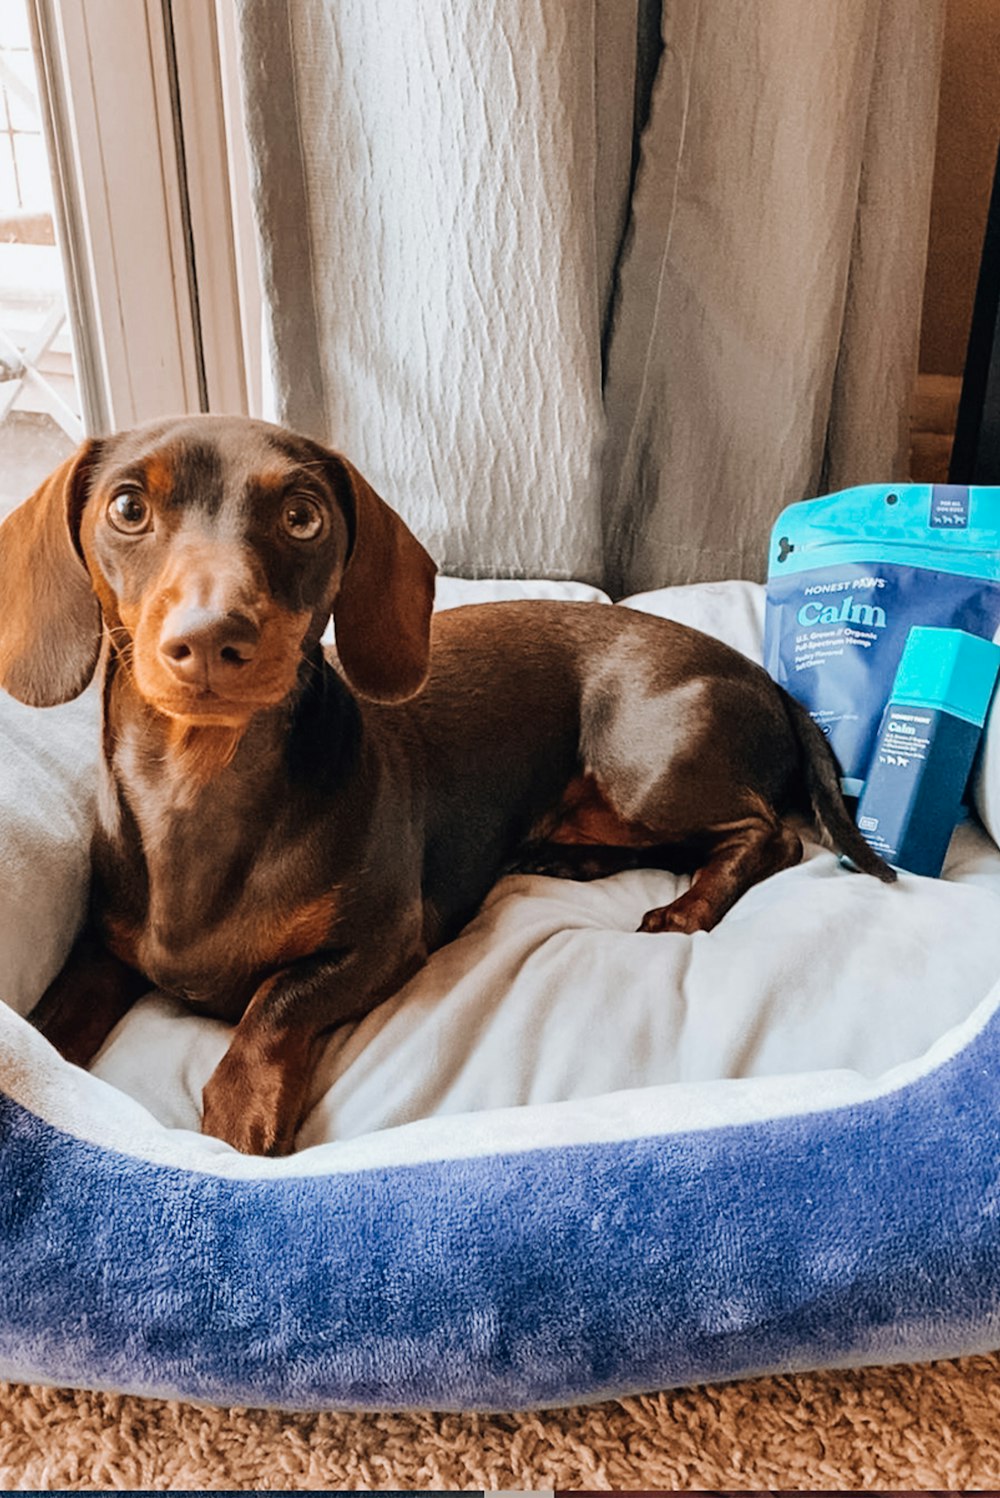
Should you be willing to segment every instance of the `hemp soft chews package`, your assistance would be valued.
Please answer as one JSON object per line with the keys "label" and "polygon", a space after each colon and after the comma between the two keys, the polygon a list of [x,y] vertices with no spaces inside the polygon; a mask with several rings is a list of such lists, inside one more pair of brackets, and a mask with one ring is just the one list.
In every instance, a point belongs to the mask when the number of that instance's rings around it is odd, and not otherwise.
{"label": "hemp soft chews package", "polygon": [[781,513],[771,533],[765,636],[765,664],[771,676],[807,707],[828,736],[842,767],[845,793],[858,796],[868,771],[879,726],[911,626],[954,628],[991,640],[1000,632],[1000,487],[906,484],[867,485],[791,505]]}

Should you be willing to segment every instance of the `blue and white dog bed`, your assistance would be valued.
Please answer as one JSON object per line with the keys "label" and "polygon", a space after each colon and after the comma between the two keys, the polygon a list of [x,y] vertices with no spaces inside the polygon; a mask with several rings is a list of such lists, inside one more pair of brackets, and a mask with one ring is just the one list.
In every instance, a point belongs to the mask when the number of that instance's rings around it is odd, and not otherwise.
{"label": "blue and white dog bed", "polygon": [[[199,1091],[227,1045],[226,1029],[152,994],[117,1028],[89,1074],[65,1064],[22,1018],[61,963],[84,908],[97,707],[91,693],[68,707],[36,713],[6,699],[0,705],[0,995],[0,1377],[210,1401],[295,1408],[509,1408],[562,1403],[765,1371],[929,1358],[997,1347],[1000,1335],[1000,852],[978,825],[957,832],[943,881],[904,876],[892,889],[843,871],[832,854],[811,843],[804,862],[752,889],[715,932],[688,937],[635,934],[639,914],[676,894],[674,876],[641,870],[584,886],[527,875],[501,881],[474,922],[395,998],[331,1039],[293,1158],[250,1160],[198,1132]],[[762,590],[730,584],[666,591],[633,602],[708,629],[760,657]],[[533,590],[444,582],[444,602]]]}

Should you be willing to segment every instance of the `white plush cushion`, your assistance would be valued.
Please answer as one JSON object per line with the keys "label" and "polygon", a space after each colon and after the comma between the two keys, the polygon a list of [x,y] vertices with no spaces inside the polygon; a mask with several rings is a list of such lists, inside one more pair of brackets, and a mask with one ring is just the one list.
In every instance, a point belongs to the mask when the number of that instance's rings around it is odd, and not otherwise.
{"label": "white plush cushion", "polygon": [[720,639],[760,663],[763,652],[765,590],[761,585],[743,580],[685,585],[637,594],[621,600],[621,604],[658,615],[703,631]]}
{"label": "white plush cushion", "polygon": [[99,742],[99,695],[93,687],[78,700],[59,708],[31,709],[0,692],[0,998],[21,1013],[27,1013],[60,968],[84,915]]}
{"label": "white plush cushion", "polygon": [[548,598],[572,601],[610,603],[610,598],[601,590],[585,583],[542,580],[499,579],[495,580],[470,580],[444,576],[437,579],[435,607],[440,610],[468,604],[498,601]]}

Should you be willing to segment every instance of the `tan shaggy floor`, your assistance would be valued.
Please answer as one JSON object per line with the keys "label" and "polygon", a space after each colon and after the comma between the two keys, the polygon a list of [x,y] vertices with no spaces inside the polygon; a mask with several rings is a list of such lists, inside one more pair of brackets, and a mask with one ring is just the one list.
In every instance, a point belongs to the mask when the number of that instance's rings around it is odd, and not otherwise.
{"label": "tan shaggy floor", "polygon": [[1000,1359],[995,1354],[918,1366],[778,1377],[676,1391],[586,1408],[514,1415],[364,1414],[281,1415],[273,1412],[205,1409],[168,1402],[0,1385],[0,1488],[72,1489],[455,1489],[540,1488],[783,1489],[978,1489],[1000,1486]]}

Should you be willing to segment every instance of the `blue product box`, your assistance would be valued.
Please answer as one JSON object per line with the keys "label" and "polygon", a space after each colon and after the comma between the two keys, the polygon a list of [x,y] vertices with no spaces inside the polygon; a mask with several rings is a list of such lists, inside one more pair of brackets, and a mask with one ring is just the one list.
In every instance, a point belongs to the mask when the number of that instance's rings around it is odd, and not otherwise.
{"label": "blue product box", "polygon": [[938,877],[956,822],[1000,667],[1000,645],[961,630],[915,626],[909,631],[890,697],[882,718],[871,764],[857,811],[857,824],[868,843],[892,865],[919,874]]}

